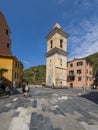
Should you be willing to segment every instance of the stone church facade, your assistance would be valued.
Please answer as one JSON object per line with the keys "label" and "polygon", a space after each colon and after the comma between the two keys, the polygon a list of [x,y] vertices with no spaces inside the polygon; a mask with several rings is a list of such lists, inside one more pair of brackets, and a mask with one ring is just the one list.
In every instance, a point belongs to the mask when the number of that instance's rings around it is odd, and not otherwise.
{"label": "stone church facade", "polygon": [[46,86],[48,87],[61,88],[65,88],[67,85],[67,53],[68,55],[67,50],[67,33],[64,32],[61,26],[57,23],[52,29],[48,35],[47,36],[47,44],[46,61]]}

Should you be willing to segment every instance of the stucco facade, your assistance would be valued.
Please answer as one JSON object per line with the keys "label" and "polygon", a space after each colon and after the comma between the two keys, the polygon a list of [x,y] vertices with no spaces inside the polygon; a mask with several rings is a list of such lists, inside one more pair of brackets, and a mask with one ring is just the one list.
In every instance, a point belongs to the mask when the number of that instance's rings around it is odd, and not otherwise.
{"label": "stucco facade", "polygon": [[85,87],[90,87],[92,83],[93,79],[93,77],[92,64],[84,58],[80,59],[75,59],[71,61],[70,61],[66,64],[68,65],[68,69],[67,73],[68,79],[67,86],[70,87],[81,87],[85,86],[83,87],[87,86]]}
{"label": "stucco facade", "polygon": [[47,44],[46,61],[46,86],[51,87],[58,88],[62,88],[67,86],[67,35],[63,30],[59,24],[57,23],[52,29],[52,30],[47,36]]}
{"label": "stucco facade", "polygon": [[3,14],[2,13],[1,11],[0,13],[0,55],[11,55],[11,45],[12,43],[10,37],[10,32],[11,34],[9,27]]}
{"label": "stucco facade", "polygon": [[[13,87],[15,85],[15,87],[17,87],[22,86],[22,82],[23,70],[23,64],[14,56],[10,56],[0,55],[0,69],[2,69],[3,68],[8,70],[8,71],[3,73],[2,75],[2,79],[3,83],[7,83],[11,86],[9,87]],[[14,82],[14,85],[13,84]]]}

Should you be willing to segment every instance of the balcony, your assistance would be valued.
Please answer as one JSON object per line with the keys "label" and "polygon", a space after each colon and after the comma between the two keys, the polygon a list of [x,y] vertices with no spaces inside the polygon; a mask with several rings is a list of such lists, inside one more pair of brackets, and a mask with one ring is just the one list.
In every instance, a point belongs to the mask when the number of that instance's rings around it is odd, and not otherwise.
{"label": "balcony", "polygon": [[73,73],[69,73],[71,74],[67,75],[67,81],[70,82],[74,81],[75,79],[75,75]]}

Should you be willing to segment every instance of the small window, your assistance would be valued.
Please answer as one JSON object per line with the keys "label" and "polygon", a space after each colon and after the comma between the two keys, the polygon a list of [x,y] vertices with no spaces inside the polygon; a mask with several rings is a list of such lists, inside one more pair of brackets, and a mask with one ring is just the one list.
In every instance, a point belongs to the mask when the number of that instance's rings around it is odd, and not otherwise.
{"label": "small window", "polygon": [[18,64],[18,70],[19,68],[19,62]]}
{"label": "small window", "polygon": [[53,46],[53,40],[51,40],[50,43],[51,45],[51,49]]}
{"label": "small window", "polygon": [[73,67],[73,63],[72,64],[71,62],[70,67]]}
{"label": "small window", "polygon": [[79,74],[82,73],[82,70],[77,70],[78,75]]}
{"label": "small window", "polygon": [[90,76],[92,73],[92,71],[89,71]]}
{"label": "small window", "polygon": [[69,72],[69,76],[74,76],[74,70],[70,70]]}
{"label": "small window", "polygon": [[77,62],[77,66],[82,66],[83,64],[83,62]]}
{"label": "small window", "polygon": [[64,47],[62,45],[63,41],[64,40],[60,39],[60,48]]}
{"label": "small window", "polygon": [[82,77],[78,77],[78,81],[81,81],[82,79]]}
{"label": "small window", "polygon": [[19,64],[16,60],[15,64],[15,68],[18,68],[19,70]]}
{"label": "small window", "polygon": [[6,29],[6,35],[8,35],[8,29]]}
{"label": "small window", "polygon": [[8,42],[7,44],[7,48],[11,47],[10,46]]}
{"label": "small window", "polygon": [[62,66],[62,60],[60,60],[60,66]]}
{"label": "small window", "polygon": [[88,82],[89,78],[87,75],[87,80]]}
{"label": "small window", "polygon": [[18,73],[15,72],[15,79],[18,79]]}
{"label": "small window", "polygon": [[87,70],[87,75],[88,73],[88,68]]}

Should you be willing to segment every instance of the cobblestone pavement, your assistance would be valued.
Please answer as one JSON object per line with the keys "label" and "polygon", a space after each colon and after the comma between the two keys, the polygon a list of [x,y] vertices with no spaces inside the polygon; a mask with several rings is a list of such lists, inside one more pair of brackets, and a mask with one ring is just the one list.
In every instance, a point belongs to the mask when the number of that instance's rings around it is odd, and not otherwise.
{"label": "cobblestone pavement", "polygon": [[72,89],[61,89],[41,88],[31,88],[30,93],[30,97],[26,98],[23,96],[21,90],[18,90],[21,92],[16,94],[12,95],[8,98],[0,99],[0,130],[98,130],[98,91],[90,90],[85,91],[87,92],[82,92],[82,90]]}

